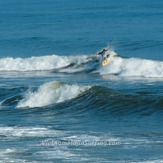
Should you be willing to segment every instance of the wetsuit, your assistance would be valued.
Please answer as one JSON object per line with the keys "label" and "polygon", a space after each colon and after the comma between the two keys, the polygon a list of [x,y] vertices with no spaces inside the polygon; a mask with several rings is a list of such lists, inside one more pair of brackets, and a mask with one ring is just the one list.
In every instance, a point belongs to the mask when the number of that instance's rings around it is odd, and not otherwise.
{"label": "wetsuit", "polygon": [[97,54],[100,55],[101,55],[104,60],[110,55],[105,56],[107,55],[105,55],[107,50],[105,49],[102,50],[102,51]]}

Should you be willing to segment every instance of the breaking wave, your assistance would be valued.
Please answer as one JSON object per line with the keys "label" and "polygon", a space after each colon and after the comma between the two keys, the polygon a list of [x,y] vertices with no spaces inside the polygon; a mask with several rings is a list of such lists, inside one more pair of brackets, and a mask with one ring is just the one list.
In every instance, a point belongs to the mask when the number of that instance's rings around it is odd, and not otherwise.
{"label": "breaking wave", "polygon": [[53,55],[50,55],[46,56],[35,57],[25,58],[11,58],[13,57],[1,58],[0,61],[0,71],[30,71],[47,70],[51,70],[66,67],[73,64],[79,65],[82,64],[89,62],[92,59],[87,56],[63,56]]}
{"label": "breaking wave", "polygon": [[66,101],[76,97],[87,90],[91,88],[90,86],[83,86],[63,83],[55,81],[56,82],[49,82],[42,85],[37,89],[39,90],[33,91],[29,90],[29,91],[25,93],[25,97],[18,103],[17,108],[30,107],[28,108],[39,107],[43,107],[49,105]]}
{"label": "breaking wave", "polygon": [[101,75],[106,74],[112,74],[122,76],[137,76],[146,77],[155,78],[159,78],[163,77],[163,62],[159,61],[150,60],[137,58],[123,58],[119,56],[118,57],[114,57],[110,63],[106,67],[102,67],[100,70],[100,73]]}
{"label": "breaking wave", "polygon": [[118,55],[113,51],[115,50],[111,50],[107,52],[110,54],[116,54],[116,56],[111,59],[110,63],[106,66],[103,67],[101,64],[102,60],[99,56],[95,55],[86,56],[88,55],[74,56],[66,56],[52,55],[36,57],[24,58],[13,58],[9,57],[0,59],[0,72],[4,72],[8,71],[10,72],[15,71],[19,72],[32,71],[39,71],[52,70],[53,72],[60,73],[77,73],[81,72],[88,73],[90,72],[95,73],[99,73],[100,75],[109,74],[120,76],[134,77],[134,76],[138,77],[157,78],[162,78],[163,76],[163,61],[150,60],[139,58],[124,58]]}

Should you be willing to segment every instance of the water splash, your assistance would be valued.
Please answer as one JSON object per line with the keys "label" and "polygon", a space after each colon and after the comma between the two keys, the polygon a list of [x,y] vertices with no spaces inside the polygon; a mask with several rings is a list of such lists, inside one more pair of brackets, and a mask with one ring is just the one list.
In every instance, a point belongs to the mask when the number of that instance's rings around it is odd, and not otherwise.
{"label": "water splash", "polygon": [[29,91],[25,93],[25,97],[18,103],[17,108],[26,107],[32,108],[35,107],[41,107],[49,105],[56,103],[63,102],[65,101],[76,97],[90,88],[90,86],[86,86],[74,85],[58,82],[49,82],[40,86],[37,91]]}

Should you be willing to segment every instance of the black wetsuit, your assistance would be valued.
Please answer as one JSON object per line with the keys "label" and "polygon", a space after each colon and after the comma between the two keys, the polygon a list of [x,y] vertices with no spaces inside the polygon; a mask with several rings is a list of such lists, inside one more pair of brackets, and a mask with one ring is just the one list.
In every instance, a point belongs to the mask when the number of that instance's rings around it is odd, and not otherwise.
{"label": "black wetsuit", "polygon": [[105,49],[102,50],[102,51],[97,54],[101,55],[103,58],[107,50]]}

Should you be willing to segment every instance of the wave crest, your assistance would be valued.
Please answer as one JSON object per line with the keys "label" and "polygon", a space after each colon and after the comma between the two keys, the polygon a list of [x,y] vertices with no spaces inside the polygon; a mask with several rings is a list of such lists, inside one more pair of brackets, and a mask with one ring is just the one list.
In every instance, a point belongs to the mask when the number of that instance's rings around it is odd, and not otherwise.
{"label": "wave crest", "polygon": [[74,63],[76,64],[80,64],[89,62],[89,60],[91,59],[86,56],[62,56],[54,55],[50,55],[48,56],[33,57],[27,58],[15,58],[9,57],[0,59],[0,71],[30,71],[45,70],[49,70],[61,68],[68,66]]}
{"label": "wave crest", "polygon": [[159,61],[155,61],[151,60],[136,58],[130,58],[114,57],[110,64],[108,66],[104,67],[101,68],[100,73],[101,75],[106,74],[115,74],[121,76],[140,76],[145,77],[158,78],[163,77],[163,62]]}
{"label": "wave crest", "polygon": [[90,86],[86,86],[74,85],[63,83],[55,81],[56,82],[49,82],[44,84],[39,87],[37,91],[27,91],[29,92],[25,93],[25,97],[18,103],[17,108],[27,107],[31,108],[36,107],[42,107],[53,104],[65,101],[76,97],[90,88]]}

